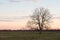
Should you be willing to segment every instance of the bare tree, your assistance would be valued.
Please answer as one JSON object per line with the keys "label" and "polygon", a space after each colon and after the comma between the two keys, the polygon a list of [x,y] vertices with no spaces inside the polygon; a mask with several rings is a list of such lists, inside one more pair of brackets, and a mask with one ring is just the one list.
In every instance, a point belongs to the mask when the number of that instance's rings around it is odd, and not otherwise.
{"label": "bare tree", "polygon": [[41,30],[46,29],[50,28],[49,27],[49,23],[51,16],[48,10],[49,9],[41,8],[39,8],[35,9],[35,10],[32,15],[31,18],[33,20],[27,23],[30,24],[30,26],[27,27],[31,27],[31,25],[33,25],[37,26],[38,28],[37,29],[41,31]]}

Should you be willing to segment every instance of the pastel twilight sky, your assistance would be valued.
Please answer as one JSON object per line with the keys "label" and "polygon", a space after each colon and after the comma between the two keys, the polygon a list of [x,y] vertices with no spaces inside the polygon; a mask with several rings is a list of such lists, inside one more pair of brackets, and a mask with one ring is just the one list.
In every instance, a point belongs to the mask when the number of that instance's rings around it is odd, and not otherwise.
{"label": "pastel twilight sky", "polygon": [[60,0],[0,0],[0,27],[1,31],[3,29],[13,29],[11,30],[20,29],[28,29],[26,26],[26,24],[29,19],[28,17],[32,14],[35,8],[43,7],[49,9],[50,12],[53,17],[52,19],[53,23],[52,21],[50,25],[52,26],[49,28],[56,29],[60,29]]}

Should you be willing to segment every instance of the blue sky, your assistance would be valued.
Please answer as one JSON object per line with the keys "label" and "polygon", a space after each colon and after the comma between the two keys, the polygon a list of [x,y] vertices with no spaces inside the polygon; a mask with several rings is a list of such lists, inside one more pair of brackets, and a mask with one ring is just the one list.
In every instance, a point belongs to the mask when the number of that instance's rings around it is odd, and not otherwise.
{"label": "blue sky", "polygon": [[[60,7],[59,9],[60,5],[58,4],[60,4],[60,0],[40,0],[39,2],[39,0],[36,2],[32,0],[33,1],[29,1],[25,0],[26,1],[22,0],[21,1],[19,0],[15,0],[15,1],[13,0],[14,1],[8,0],[0,0],[0,16],[26,16],[31,14],[32,10],[36,9],[34,8],[43,7],[48,8],[51,12],[53,14],[57,14],[57,16],[60,12],[59,13],[60,9]],[[15,2],[18,1],[20,2]]]}
{"label": "blue sky", "polygon": [[36,8],[34,7],[38,4],[31,2],[33,1],[30,2],[24,1],[17,3],[19,2],[11,2],[8,0],[4,1],[6,0],[2,1],[1,2],[0,6],[1,16],[19,16],[24,15],[28,15],[30,11],[34,8]]}
{"label": "blue sky", "polygon": [[39,0],[36,2],[33,0],[28,0],[30,1],[24,0],[12,0],[14,1],[8,0],[0,0],[0,16],[10,16],[8,17],[13,16],[27,16],[31,14],[35,8],[42,7],[48,8],[52,14],[58,15],[59,14],[60,16],[60,7],[59,3],[60,5],[60,0]]}

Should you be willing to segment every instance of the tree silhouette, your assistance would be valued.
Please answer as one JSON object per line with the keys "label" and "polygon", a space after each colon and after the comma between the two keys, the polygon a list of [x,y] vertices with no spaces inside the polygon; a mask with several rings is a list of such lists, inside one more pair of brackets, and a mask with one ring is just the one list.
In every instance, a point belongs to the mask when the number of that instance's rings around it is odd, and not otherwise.
{"label": "tree silhouette", "polygon": [[[35,29],[41,30],[40,31],[44,29],[48,29],[49,27],[49,23],[51,18],[50,11],[49,13],[48,9],[42,8],[36,8],[31,16],[30,16],[32,20],[30,21],[28,21],[27,25],[28,23],[28,27],[31,27],[32,25],[36,25],[33,27],[37,26]],[[32,27],[32,29],[33,29],[33,28]]]}

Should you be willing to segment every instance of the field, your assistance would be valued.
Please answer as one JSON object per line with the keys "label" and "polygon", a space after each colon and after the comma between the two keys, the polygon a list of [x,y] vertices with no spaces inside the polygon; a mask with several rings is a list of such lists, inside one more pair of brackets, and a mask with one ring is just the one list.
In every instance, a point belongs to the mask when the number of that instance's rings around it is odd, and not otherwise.
{"label": "field", "polygon": [[42,31],[42,34],[39,33],[39,31],[0,31],[0,40],[60,40],[60,31]]}

